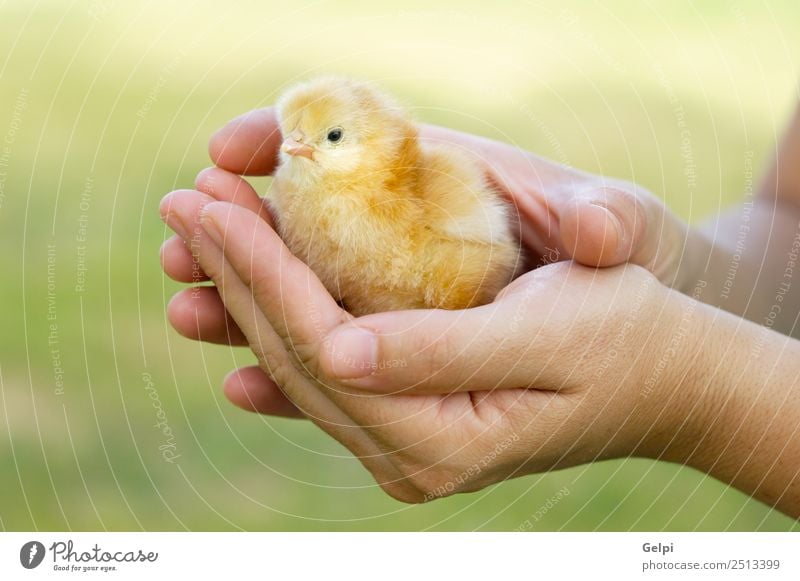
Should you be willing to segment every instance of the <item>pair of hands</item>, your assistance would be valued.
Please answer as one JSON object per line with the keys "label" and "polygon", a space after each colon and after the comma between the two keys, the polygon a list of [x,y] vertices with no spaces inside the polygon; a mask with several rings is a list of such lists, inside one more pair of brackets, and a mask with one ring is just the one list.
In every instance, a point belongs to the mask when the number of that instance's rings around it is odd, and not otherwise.
{"label": "pair of hands", "polygon": [[224,380],[225,395],[237,406],[260,413],[309,419],[353,451],[387,493],[402,501],[419,502],[461,491],[475,490],[507,478],[595,460],[634,454],[659,456],[669,449],[671,426],[686,416],[673,392],[689,358],[674,354],[666,372],[654,374],[689,300],[662,284],[680,286],[685,264],[681,259],[688,231],[656,198],[632,186],[561,167],[503,144],[434,127],[424,127],[421,138],[454,144],[472,153],[518,210],[520,238],[537,267],[519,277],[489,305],[462,311],[426,310],[380,313],[354,319],[337,304],[312,272],[286,249],[273,227],[268,208],[242,175],[267,175],[273,171],[280,138],[273,110],[263,108],[232,121],[212,138],[209,151],[216,166],[199,173],[194,190],[178,190],[163,198],[161,216],[177,234],[164,243],[161,260],[166,274],[179,281],[196,283],[210,278],[215,285],[186,289],[175,296],[168,307],[169,320],[180,333],[190,338],[252,348],[260,365],[236,370]]}

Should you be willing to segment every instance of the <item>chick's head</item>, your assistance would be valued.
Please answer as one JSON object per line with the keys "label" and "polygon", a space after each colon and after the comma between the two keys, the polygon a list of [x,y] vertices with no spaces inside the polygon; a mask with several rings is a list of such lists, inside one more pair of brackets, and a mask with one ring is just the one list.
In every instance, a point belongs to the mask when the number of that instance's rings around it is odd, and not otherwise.
{"label": "chick's head", "polygon": [[326,77],[301,84],[288,91],[278,102],[278,119],[284,140],[281,149],[281,162],[288,165],[291,171],[310,176],[333,173],[342,174],[381,169],[392,162],[407,142],[415,136],[414,129],[404,112],[392,99],[367,83],[336,77]]}

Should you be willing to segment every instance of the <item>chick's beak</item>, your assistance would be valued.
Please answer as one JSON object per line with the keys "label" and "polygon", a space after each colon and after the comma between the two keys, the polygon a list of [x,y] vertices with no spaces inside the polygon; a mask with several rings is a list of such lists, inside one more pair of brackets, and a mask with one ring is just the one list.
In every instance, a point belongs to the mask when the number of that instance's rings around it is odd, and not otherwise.
{"label": "chick's beak", "polygon": [[290,155],[304,157],[310,160],[313,160],[313,155],[314,151],[313,147],[292,137],[288,137],[282,142],[281,150]]}

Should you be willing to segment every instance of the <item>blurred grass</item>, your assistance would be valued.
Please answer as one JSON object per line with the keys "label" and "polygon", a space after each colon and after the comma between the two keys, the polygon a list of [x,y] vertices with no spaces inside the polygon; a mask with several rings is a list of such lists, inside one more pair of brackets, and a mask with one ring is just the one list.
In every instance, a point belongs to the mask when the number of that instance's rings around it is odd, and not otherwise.
{"label": "blurred grass", "polygon": [[[5,529],[262,529],[266,530],[397,529],[513,530],[529,519],[534,530],[789,530],[795,522],[690,469],[638,460],[608,462],[509,482],[481,492],[409,508],[386,497],[344,449],[307,424],[248,415],[226,404],[217,386],[233,365],[250,361],[248,354],[182,340],[165,323],[164,305],[179,286],[163,277],[156,257],[165,232],[156,208],[164,192],[190,185],[196,172],[208,163],[204,144],[212,131],[234,115],[270,103],[287,83],[320,72],[342,72],[380,81],[414,107],[417,117],[498,138],[591,171],[633,179],[658,193],[681,215],[695,222],[739,198],[745,186],[744,160],[751,154],[756,168],[767,159],[796,96],[798,39],[788,27],[800,14],[796,2],[576,2],[566,3],[404,2],[401,9],[383,3],[327,2],[188,2],[169,7],[156,3],[17,1],[0,2],[0,140],[11,137],[0,172],[0,234],[7,250],[0,254],[0,388],[2,412],[0,523]],[[143,376],[150,374],[180,457],[172,464],[163,461],[158,447],[165,443]],[[77,292],[80,215],[86,215],[86,289]],[[63,370],[63,394],[56,389],[52,350],[57,348]],[[531,519],[561,489],[570,491],[538,520]],[[696,181],[686,178],[688,137]],[[48,298],[48,245],[55,262]],[[48,343],[52,323],[57,343]]]}

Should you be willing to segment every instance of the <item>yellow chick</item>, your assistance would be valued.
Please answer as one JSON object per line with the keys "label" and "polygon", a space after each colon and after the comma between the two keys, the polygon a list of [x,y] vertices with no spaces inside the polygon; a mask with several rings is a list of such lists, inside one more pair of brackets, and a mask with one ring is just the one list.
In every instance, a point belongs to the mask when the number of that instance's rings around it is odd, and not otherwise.
{"label": "yellow chick", "polygon": [[279,163],[269,196],[280,234],[291,251],[314,271],[332,295],[356,316],[382,311],[421,308],[460,309],[489,303],[512,279],[520,257],[520,245],[511,232],[506,207],[499,194],[488,185],[484,172],[473,160],[455,148],[421,142],[416,126],[397,102],[370,84],[337,77],[324,77],[292,87],[278,102],[278,116],[283,139]]}

